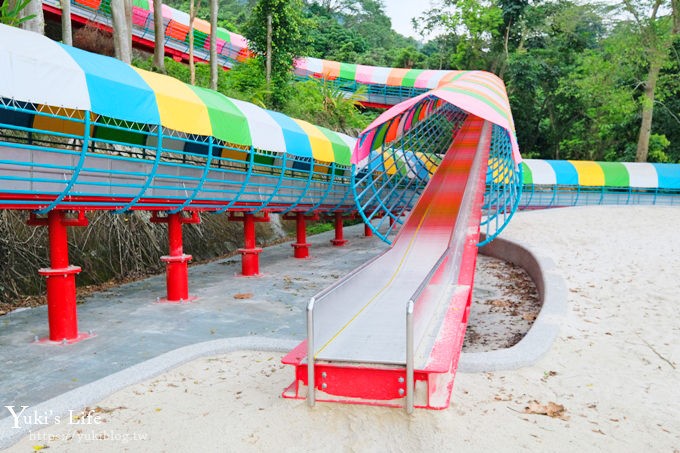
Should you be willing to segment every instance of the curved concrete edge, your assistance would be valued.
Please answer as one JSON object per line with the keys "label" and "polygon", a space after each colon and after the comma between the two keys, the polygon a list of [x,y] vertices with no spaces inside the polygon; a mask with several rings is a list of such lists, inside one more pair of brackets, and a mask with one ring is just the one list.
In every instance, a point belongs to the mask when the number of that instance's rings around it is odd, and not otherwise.
{"label": "curved concrete edge", "polygon": [[534,323],[522,340],[510,348],[492,351],[461,354],[458,370],[462,372],[481,372],[511,370],[535,364],[539,360],[549,351],[559,332],[560,326],[567,314],[567,285],[551,259],[533,252],[526,245],[498,238],[480,249],[480,253],[510,262],[524,268],[536,285],[542,304],[542,308]]}
{"label": "curved concrete edge", "polygon": [[[481,253],[513,263],[525,269],[536,285],[542,302],[542,308],[533,325],[523,339],[513,347],[495,351],[461,354],[458,371],[467,373],[510,370],[534,364],[549,351],[559,332],[560,326],[567,312],[567,288],[563,279],[557,272],[553,261],[530,250],[527,246],[507,240],[498,238],[482,248]],[[298,339],[275,339],[263,337],[236,337],[210,341],[182,347],[80,387],[27,409],[32,415],[34,411],[39,415],[48,414],[50,418],[67,415],[70,410],[77,410],[97,403],[114,393],[134,384],[144,381],[198,358],[238,351],[260,351],[287,352],[300,344]],[[46,427],[44,423],[20,423],[16,428],[12,417],[0,418],[0,449],[6,449],[31,432]]]}
{"label": "curved concrete edge", "polygon": [[[129,386],[154,377],[183,364],[202,357],[246,350],[257,351],[287,352],[299,344],[299,340],[287,339],[275,339],[259,337],[237,337],[210,341],[183,347],[166,353],[65,393],[37,405],[28,408],[26,414],[36,413],[40,415],[48,414],[48,422],[58,416],[62,417],[68,414],[70,409],[76,411],[99,402],[112,394]],[[43,423],[19,423],[18,427],[14,427],[14,419],[10,416],[0,420],[0,449],[6,449],[34,430],[38,430],[48,426]],[[8,413],[6,409],[2,407],[3,413]],[[17,413],[22,409],[16,408]]]}

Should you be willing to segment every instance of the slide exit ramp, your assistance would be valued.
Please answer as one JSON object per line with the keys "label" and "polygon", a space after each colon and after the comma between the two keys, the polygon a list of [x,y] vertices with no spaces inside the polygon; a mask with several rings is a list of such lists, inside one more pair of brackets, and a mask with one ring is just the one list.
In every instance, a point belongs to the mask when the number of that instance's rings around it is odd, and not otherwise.
{"label": "slide exit ramp", "polygon": [[311,299],[307,307],[308,319],[307,339],[284,358],[283,362],[295,366],[295,381],[284,393],[284,397],[306,398],[311,406],[318,400],[405,407],[409,413],[416,407],[439,409],[448,407],[456,368],[468,319],[493,125],[475,116],[467,115],[459,128],[454,131],[453,141],[389,249]]}

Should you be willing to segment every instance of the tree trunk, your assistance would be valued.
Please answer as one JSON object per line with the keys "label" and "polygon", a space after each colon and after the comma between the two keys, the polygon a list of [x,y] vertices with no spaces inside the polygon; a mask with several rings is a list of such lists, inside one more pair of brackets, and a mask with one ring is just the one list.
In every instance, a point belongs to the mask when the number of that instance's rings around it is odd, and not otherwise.
{"label": "tree trunk", "polygon": [[164,74],[166,73],[164,62],[165,51],[164,50],[164,26],[162,12],[162,7],[163,3],[162,0],[153,0],[154,14],[154,52],[153,63],[158,71]]}
{"label": "tree trunk", "polygon": [[189,59],[190,77],[190,81],[191,85],[195,85],[195,72],[194,49],[194,30],[193,26],[197,9],[200,7],[200,0],[199,0],[198,5],[195,4],[195,0],[190,0],[190,10],[189,33]]}
{"label": "tree trunk", "polygon": [[122,61],[129,64],[131,63],[131,45],[127,42],[130,35],[127,29],[127,20],[125,16],[125,0],[111,0],[111,9],[114,47],[115,51],[115,56]]}
{"label": "tree trunk", "polygon": [[267,38],[266,61],[266,81],[268,87],[271,83],[272,63],[272,16],[270,13],[267,17]]}
{"label": "tree trunk", "polygon": [[61,21],[62,39],[62,43],[68,45],[72,45],[73,40],[72,39],[71,9],[70,0],[60,0],[61,7],[62,13]]}
{"label": "tree trunk", "polygon": [[210,88],[217,91],[218,81],[218,71],[217,48],[216,38],[218,9],[218,0],[210,0],[210,24],[211,28],[210,39]]}
{"label": "tree trunk", "polygon": [[648,157],[649,149],[649,143],[651,132],[655,95],[655,90],[660,69],[660,65],[658,61],[652,61],[644,88],[644,92],[642,100],[642,118],[637,147],[636,158],[636,162],[646,162]]}
{"label": "tree trunk", "polygon": [[132,16],[132,0],[124,0],[124,7],[126,22],[126,27],[125,44],[127,48],[126,51],[130,56],[129,61],[125,61],[129,64],[131,63],[132,55],[132,33],[133,29]]}
{"label": "tree trunk", "polygon": [[21,17],[25,17],[35,15],[32,19],[26,21],[21,24],[21,28],[44,35],[45,23],[41,0],[31,0],[21,13]]}

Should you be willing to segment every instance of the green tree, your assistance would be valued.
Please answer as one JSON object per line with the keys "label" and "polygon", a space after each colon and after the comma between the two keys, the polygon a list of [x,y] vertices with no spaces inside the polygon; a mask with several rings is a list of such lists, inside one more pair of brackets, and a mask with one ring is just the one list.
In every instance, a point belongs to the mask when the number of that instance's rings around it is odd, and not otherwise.
{"label": "green tree", "polygon": [[[256,54],[264,69],[267,59],[269,59],[271,66],[271,98],[273,106],[278,107],[283,105],[288,94],[288,83],[291,77],[294,59],[304,54],[306,46],[303,41],[302,30],[304,19],[302,11],[302,4],[300,0],[259,0],[244,28],[245,35],[249,42],[249,46]],[[267,23],[271,24],[270,29]]]}
{"label": "green tree", "polygon": [[17,1],[19,2],[9,1],[5,1],[0,4],[0,23],[12,26],[18,26],[25,22],[34,18],[34,15],[22,15],[22,11],[27,7],[31,0]]}
{"label": "green tree", "polygon": [[440,5],[427,11],[413,24],[418,24],[418,29],[425,34],[433,33],[438,31],[439,36],[444,35],[450,35],[457,36],[455,52],[451,56],[450,65],[455,69],[483,69],[490,70],[493,66],[493,55],[490,51],[494,46],[494,40],[499,39],[501,26],[503,22],[503,12],[497,4],[489,0],[482,1],[474,0],[443,0]]}
{"label": "green tree", "polygon": [[[641,117],[636,154],[636,160],[642,162],[647,161],[649,150],[658,79],[661,69],[667,62],[670,57],[669,51],[674,38],[680,34],[680,5],[678,0],[639,0],[634,3],[630,0],[623,0],[623,7],[634,19],[632,29],[636,34],[644,51],[643,60],[647,68],[646,79],[642,82],[643,94],[641,101]],[[672,14],[667,16],[660,13],[664,7],[671,8]]]}

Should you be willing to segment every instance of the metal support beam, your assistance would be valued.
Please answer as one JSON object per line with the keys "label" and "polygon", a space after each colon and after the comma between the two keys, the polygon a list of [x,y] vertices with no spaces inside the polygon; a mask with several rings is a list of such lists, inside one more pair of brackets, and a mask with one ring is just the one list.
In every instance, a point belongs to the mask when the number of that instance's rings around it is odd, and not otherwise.
{"label": "metal support beam", "polygon": [[180,303],[194,301],[196,297],[189,296],[188,285],[188,262],[192,260],[192,255],[188,255],[183,252],[183,239],[182,224],[196,224],[200,223],[200,218],[197,211],[191,212],[191,217],[185,217],[181,212],[177,213],[170,213],[164,217],[160,217],[157,212],[152,212],[151,223],[164,223],[168,225],[168,234],[169,254],[161,257],[161,260],[166,263],[166,289],[167,293],[166,298],[159,299],[159,302],[172,303]]}
{"label": "metal support beam", "polygon": [[311,244],[307,242],[306,229],[306,220],[318,220],[318,215],[315,214],[310,216],[301,211],[298,212],[290,213],[283,216],[284,220],[296,220],[296,242],[290,245],[294,248],[294,257],[298,259],[304,259],[309,258],[309,247]]}
{"label": "metal support beam", "polygon": [[234,213],[229,213],[229,220],[243,222],[244,226],[244,247],[238,250],[242,257],[242,276],[255,276],[259,275],[259,255],[262,251],[262,248],[256,247],[256,242],[255,223],[268,222],[270,221],[269,213],[265,211],[263,217],[257,217],[251,213],[244,213],[239,216]]}
{"label": "metal support beam", "polygon": [[337,211],[334,213],[335,233],[335,238],[330,241],[335,246],[344,246],[348,241],[344,239],[343,224],[343,217],[341,212]]}
{"label": "metal support beam", "polygon": [[50,267],[39,269],[39,274],[46,277],[49,330],[49,338],[41,340],[44,342],[48,341],[66,343],[75,343],[90,336],[87,334],[78,332],[76,301],[76,287],[75,276],[81,271],[81,267],[69,265],[68,248],[68,226],[88,226],[88,221],[83,211],[79,211],[77,218],[67,218],[65,211],[51,210],[46,217],[39,218],[32,212],[27,223],[32,226],[48,226]]}

